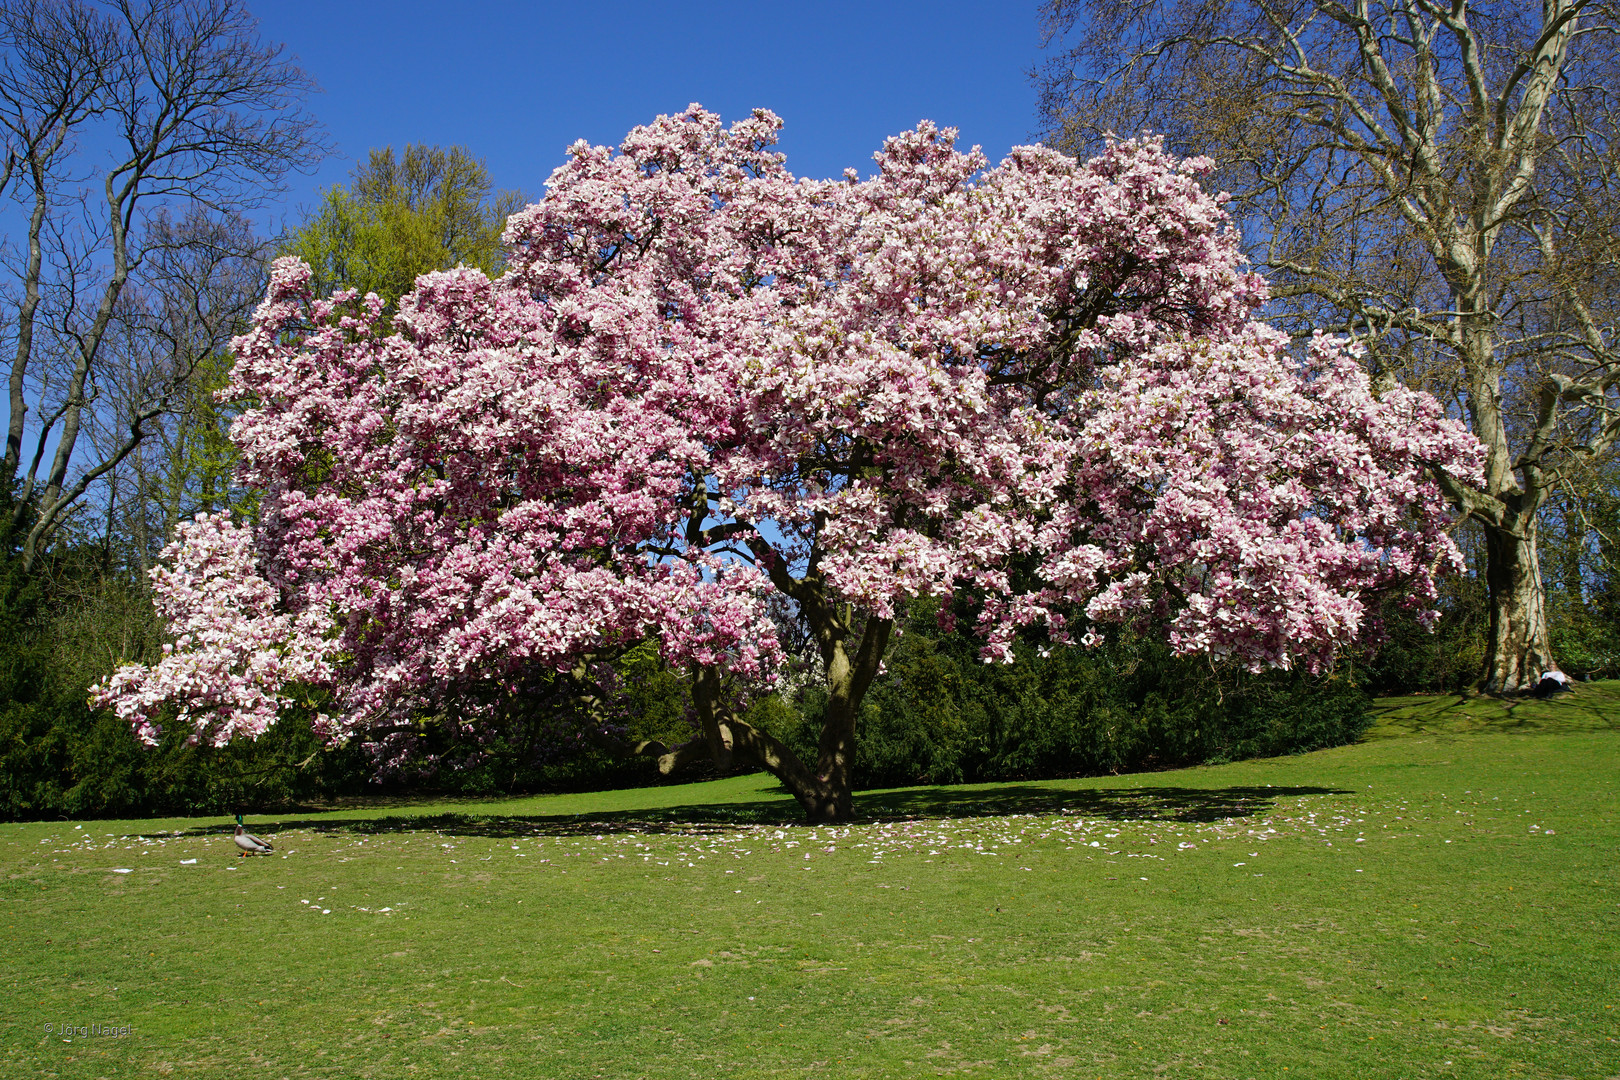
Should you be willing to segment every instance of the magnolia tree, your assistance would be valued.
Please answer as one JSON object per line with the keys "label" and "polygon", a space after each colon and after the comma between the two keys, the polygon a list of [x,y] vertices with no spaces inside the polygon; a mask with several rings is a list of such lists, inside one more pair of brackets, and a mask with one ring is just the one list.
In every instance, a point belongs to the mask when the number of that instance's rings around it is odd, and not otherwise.
{"label": "magnolia tree", "polygon": [[[684,745],[623,744],[669,771],[695,759],[768,769],[820,820],[849,817],[856,719],[905,603],[972,596],[987,661],[1009,660],[1016,635],[1092,645],[1111,623],[1159,627],[1178,653],[1201,652],[1249,667],[1319,665],[1362,632],[1383,593],[1427,607],[1438,571],[1457,563],[1435,479],[1478,480],[1479,446],[1426,395],[1397,388],[1377,398],[1343,344],[1319,337],[1300,350],[1252,317],[1265,285],[1242,269],[1232,226],[1195,179],[1208,162],[1170,158],[1155,141],[1120,142],[1085,164],[1044,148],[1018,148],[996,168],[929,124],[886,141],[871,179],[797,180],[772,148],[780,122],[763,110],[729,128],[698,107],[632,131],[618,151],[577,143],[540,200],[508,221],[509,271],[497,281],[467,269],[423,276],[387,325],[376,297],[311,296],[309,267],[282,259],[251,331],[239,340],[231,393],[251,405],[233,427],[243,481],[264,493],[255,525],[206,516],[184,526],[155,587],[176,640],[159,664],[121,668],[96,693],[151,739],[162,709],[214,742],[262,733],[292,697],[318,691],[331,703],[315,722],[328,738],[367,737],[401,754],[422,716],[449,716],[469,732],[501,722],[501,696],[521,695],[535,672],[558,672],[607,740],[601,660],[644,641],[690,678],[698,734]],[[792,602],[819,651],[829,700],[817,758],[808,762],[739,714],[738,693],[769,684],[784,659],[769,612],[772,592]]]}

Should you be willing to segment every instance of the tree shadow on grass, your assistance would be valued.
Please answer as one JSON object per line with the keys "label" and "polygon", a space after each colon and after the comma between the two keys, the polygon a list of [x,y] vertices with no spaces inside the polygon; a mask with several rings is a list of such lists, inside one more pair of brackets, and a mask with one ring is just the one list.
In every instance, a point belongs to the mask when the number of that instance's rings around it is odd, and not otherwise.
{"label": "tree shadow on grass", "polygon": [[1319,787],[1239,786],[1220,788],[1195,788],[1163,786],[1079,790],[1023,784],[965,789],[942,787],[888,790],[858,797],[857,805],[862,814],[874,819],[1032,815],[1060,815],[1119,821],[1161,821],[1204,822],[1249,817],[1269,811],[1278,798],[1353,793],[1346,790]]}
{"label": "tree shadow on grass", "polygon": [[[1348,790],[1320,787],[1270,787],[1238,786],[1222,788],[1148,787],[1081,790],[1024,784],[966,789],[943,787],[886,790],[856,795],[857,824],[924,819],[1061,815],[1115,821],[1209,822],[1252,817],[1269,812],[1281,797],[1354,794]],[[475,813],[401,814],[369,819],[311,819],[258,823],[255,830],[268,836],[284,830],[308,830],[318,834],[369,835],[427,832],[460,837],[515,838],[529,836],[602,836],[627,833],[697,835],[727,833],[746,826],[806,826],[801,810],[791,798],[765,793],[752,801],[557,815],[483,815]],[[188,836],[231,833],[233,824],[188,830]]]}
{"label": "tree shadow on grass", "polygon": [[1413,736],[1444,737],[1481,734],[1548,735],[1620,732],[1620,681],[1575,684],[1571,691],[1547,699],[1525,696],[1503,698],[1484,695],[1412,695],[1377,699],[1370,713],[1374,722],[1361,741],[1367,742]]}

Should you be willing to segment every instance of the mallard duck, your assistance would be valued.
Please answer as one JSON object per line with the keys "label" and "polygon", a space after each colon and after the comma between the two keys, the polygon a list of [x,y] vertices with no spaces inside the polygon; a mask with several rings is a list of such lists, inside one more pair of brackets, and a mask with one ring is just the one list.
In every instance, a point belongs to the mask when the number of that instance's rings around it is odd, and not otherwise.
{"label": "mallard duck", "polygon": [[273,850],[273,845],[268,841],[246,832],[242,825],[238,824],[235,829],[234,842],[240,848],[239,857],[243,857],[251,854],[270,854]]}

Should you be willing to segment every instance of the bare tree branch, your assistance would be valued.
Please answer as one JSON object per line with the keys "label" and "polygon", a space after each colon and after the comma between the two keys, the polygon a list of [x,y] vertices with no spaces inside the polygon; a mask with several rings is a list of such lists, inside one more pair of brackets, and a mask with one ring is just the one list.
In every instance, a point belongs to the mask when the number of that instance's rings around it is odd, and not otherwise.
{"label": "bare tree branch", "polygon": [[[241,0],[0,0],[0,31],[6,51],[0,74],[0,131],[8,141],[0,188],[25,198],[30,208],[27,261],[19,273],[18,333],[11,373],[7,445],[0,487],[16,482],[31,383],[36,389],[34,411],[59,415],[54,452],[30,512],[35,520],[23,544],[22,565],[29,567],[58,524],[94,481],[110,474],[185,398],[199,358],[197,342],[166,341],[166,364],[147,365],[143,382],[123,373],[118,423],[126,435],[111,438],[91,462],[80,463],[98,440],[81,437],[101,423],[95,413],[98,382],[110,376],[109,338],[134,331],[130,290],[139,288],[147,261],[168,257],[174,244],[234,242],[238,258],[256,259],[260,245],[238,228],[177,230],[167,225],[172,208],[226,225],[276,191],[287,171],[311,166],[326,151],[320,133],[301,103],[314,84],[273,45],[264,44]],[[207,350],[218,351],[225,324],[169,311],[168,329],[199,335]],[[79,203],[71,197],[71,166],[86,170],[98,194]],[[73,153],[88,140],[113,148],[104,168]],[[46,372],[60,370],[54,406],[45,402]],[[56,277],[47,276],[46,241],[57,241]],[[41,337],[42,303],[51,306],[52,335]]]}

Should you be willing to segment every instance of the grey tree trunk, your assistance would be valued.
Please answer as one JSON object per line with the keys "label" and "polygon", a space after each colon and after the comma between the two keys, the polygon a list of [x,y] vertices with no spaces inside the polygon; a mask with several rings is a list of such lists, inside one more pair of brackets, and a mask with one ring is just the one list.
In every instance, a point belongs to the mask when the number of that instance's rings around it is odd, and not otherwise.
{"label": "grey tree trunk", "polygon": [[1534,689],[1544,671],[1556,668],[1549,637],[1544,588],[1540,570],[1535,519],[1532,515],[1522,533],[1492,527],[1485,530],[1487,549],[1486,574],[1490,600],[1490,623],[1482,689],[1495,694],[1519,694]]}

